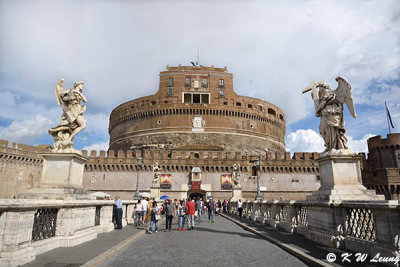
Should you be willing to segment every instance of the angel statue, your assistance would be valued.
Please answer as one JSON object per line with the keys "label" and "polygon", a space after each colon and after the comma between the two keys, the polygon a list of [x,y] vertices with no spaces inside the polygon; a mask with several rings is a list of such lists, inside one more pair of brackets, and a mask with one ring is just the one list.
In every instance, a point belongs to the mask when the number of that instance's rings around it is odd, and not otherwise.
{"label": "angel statue", "polygon": [[65,90],[63,86],[64,79],[60,79],[57,84],[55,90],[56,101],[61,107],[63,112],[60,123],[56,126],[49,129],[49,134],[53,136],[54,138],[53,152],[76,153],[81,153],[73,148],[73,140],[76,135],[77,134],[86,127],[86,120],[83,114],[87,107],[81,104],[82,101],[87,104],[87,100],[81,92],[85,84],[81,81],[75,82],[73,88]]}
{"label": "angel statue", "polygon": [[159,163],[157,163],[153,165],[153,177],[152,186],[154,187],[158,187],[159,183],[160,175],[160,168],[158,164]]}
{"label": "angel statue", "polygon": [[[345,135],[346,130],[343,115],[343,105],[346,104],[352,117],[356,119],[356,114],[352,96],[351,87],[348,81],[342,77],[337,77],[336,80],[338,83],[337,89],[332,91],[329,85],[325,82],[311,82],[311,87],[303,88],[303,93],[312,90],[312,96],[316,112],[315,115],[320,118],[320,122],[319,129],[324,141],[326,148],[323,153],[354,153],[347,147],[347,139]],[[319,88],[319,92],[317,92],[317,88]]]}
{"label": "angel statue", "polygon": [[232,165],[233,170],[231,176],[232,181],[234,185],[234,188],[239,188],[240,186],[240,179],[239,181],[240,173],[240,165],[237,163],[236,163]]}

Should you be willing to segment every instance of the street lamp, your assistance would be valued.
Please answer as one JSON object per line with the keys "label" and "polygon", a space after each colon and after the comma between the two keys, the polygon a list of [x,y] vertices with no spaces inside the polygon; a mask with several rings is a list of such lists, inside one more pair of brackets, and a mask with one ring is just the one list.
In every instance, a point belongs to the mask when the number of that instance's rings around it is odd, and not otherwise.
{"label": "street lamp", "polygon": [[257,193],[255,199],[255,200],[259,200],[261,201],[263,200],[260,190],[260,157],[259,157],[255,160],[250,162],[252,162],[256,164],[257,178]]}
{"label": "street lamp", "polygon": [[139,173],[141,169],[142,159],[140,156],[138,159],[137,157],[137,163],[138,167],[137,172],[137,176],[136,191],[134,196],[134,200],[135,198],[136,200],[140,199],[139,186]]}

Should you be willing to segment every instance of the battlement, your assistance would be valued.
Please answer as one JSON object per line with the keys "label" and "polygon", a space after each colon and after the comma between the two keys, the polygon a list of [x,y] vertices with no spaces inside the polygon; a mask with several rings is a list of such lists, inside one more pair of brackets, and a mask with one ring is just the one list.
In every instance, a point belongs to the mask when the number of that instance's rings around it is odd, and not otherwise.
{"label": "battlement", "polygon": [[[90,158],[90,160],[94,160],[99,163],[104,162],[104,163],[109,162],[109,159],[115,160],[113,159],[128,161],[131,163],[140,157],[144,160],[187,160],[208,161],[212,160],[219,161],[247,161],[254,160],[257,156],[239,152],[226,152],[220,151],[214,152],[202,151],[198,152],[180,151],[172,151],[174,152],[162,151],[158,152],[135,150],[127,150],[126,153],[122,150],[115,151],[111,149],[107,152],[103,150],[99,151],[93,150],[89,152],[86,150],[82,150],[82,155]],[[303,152],[296,152],[291,156],[290,152],[267,152],[263,155],[260,155],[260,159],[266,161],[277,161],[300,162],[313,161],[319,158],[319,153]]]}
{"label": "battlement", "polygon": [[368,142],[368,147],[369,151],[373,151],[372,150],[377,148],[381,149],[393,147],[400,148],[400,133],[395,133],[391,134],[387,134],[387,138],[382,138],[382,136],[380,135],[369,138],[367,142]]}
{"label": "battlement", "polygon": [[12,155],[14,155],[18,158],[15,159],[28,157],[33,158],[41,158],[38,153],[49,152],[50,146],[44,145],[32,146],[24,144],[16,143],[15,142],[11,143],[11,147],[9,141],[0,139],[0,153],[4,153]]}

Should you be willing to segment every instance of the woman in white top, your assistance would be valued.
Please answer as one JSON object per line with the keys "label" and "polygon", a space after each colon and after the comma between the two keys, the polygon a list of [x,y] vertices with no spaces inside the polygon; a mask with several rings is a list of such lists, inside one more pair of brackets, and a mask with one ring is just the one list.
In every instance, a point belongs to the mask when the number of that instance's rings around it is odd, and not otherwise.
{"label": "woman in white top", "polygon": [[135,212],[136,213],[135,222],[135,226],[138,226],[142,220],[143,212],[143,203],[142,205],[141,200],[138,200],[138,204],[137,202]]}

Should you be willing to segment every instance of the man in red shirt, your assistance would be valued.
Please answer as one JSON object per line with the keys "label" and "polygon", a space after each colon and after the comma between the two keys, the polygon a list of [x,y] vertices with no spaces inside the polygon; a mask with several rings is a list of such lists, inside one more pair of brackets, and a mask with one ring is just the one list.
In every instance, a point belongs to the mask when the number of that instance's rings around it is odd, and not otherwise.
{"label": "man in red shirt", "polygon": [[190,230],[194,229],[194,220],[195,208],[195,204],[194,202],[190,197],[186,206],[186,213],[188,220],[188,230]]}

